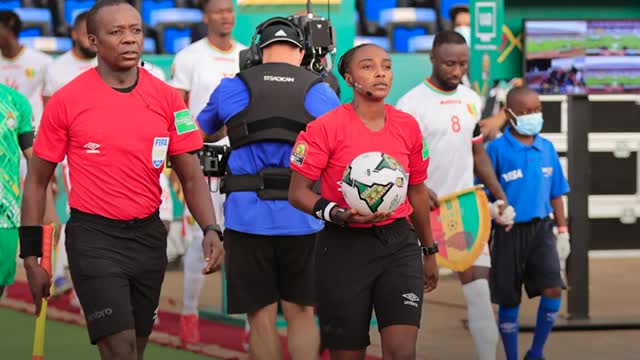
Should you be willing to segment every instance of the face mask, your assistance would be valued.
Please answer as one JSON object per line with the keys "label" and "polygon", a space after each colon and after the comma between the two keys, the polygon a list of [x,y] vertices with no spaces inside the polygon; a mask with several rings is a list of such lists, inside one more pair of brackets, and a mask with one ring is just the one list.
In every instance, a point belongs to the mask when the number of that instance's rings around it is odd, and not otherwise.
{"label": "face mask", "polygon": [[459,26],[454,28],[454,30],[458,33],[463,36],[468,46],[469,44],[470,46],[471,35],[471,31],[470,26]]}
{"label": "face mask", "polygon": [[542,113],[536,113],[519,116],[515,116],[515,114],[510,110],[509,110],[516,119],[516,123],[514,123],[512,119],[510,119],[511,123],[517,132],[521,135],[528,136],[532,136],[536,135],[541,131],[543,124],[543,118]]}

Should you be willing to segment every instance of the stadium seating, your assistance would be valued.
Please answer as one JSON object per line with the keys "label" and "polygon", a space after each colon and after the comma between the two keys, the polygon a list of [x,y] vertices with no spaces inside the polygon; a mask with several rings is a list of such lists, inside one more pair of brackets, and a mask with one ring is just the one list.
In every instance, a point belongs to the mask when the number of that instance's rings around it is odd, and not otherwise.
{"label": "stadium seating", "polygon": [[437,17],[436,13],[433,9],[421,8],[395,8],[391,9],[386,9],[381,12],[379,21],[380,25],[386,28],[390,37],[391,51],[407,52],[409,49],[409,39],[412,37],[429,34],[434,34],[437,30]]}
{"label": "stadium seating", "polygon": [[50,12],[48,9],[32,8],[16,8],[14,10],[21,20],[23,24],[23,29],[19,36],[37,36],[50,35],[52,27],[52,17]]}
{"label": "stadium seating", "polygon": [[451,8],[457,5],[469,5],[469,0],[440,0],[440,15],[444,20],[451,21],[449,11]]}
{"label": "stadium seating", "polygon": [[388,51],[390,47],[389,39],[387,37],[371,36],[356,36],[354,42],[354,46],[358,46],[358,45],[367,43],[371,43],[375,44]]}
{"label": "stadium seating", "polygon": [[174,54],[191,43],[191,26],[202,21],[202,11],[195,9],[171,8],[173,9],[160,9],[152,11],[150,15],[149,26],[153,27],[157,31],[158,43],[161,52],[166,53]]}
{"label": "stadium seating", "polygon": [[13,9],[20,8],[23,6],[22,1],[18,0],[0,0],[0,10],[9,10]]}
{"label": "stadium seating", "polygon": [[73,24],[74,15],[76,15],[83,11],[90,9],[94,5],[96,1],[92,0],[67,0],[62,1],[63,5],[64,21],[68,24]]}
{"label": "stadium seating", "polygon": [[150,24],[150,15],[152,11],[160,9],[165,9],[174,8],[175,4],[174,0],[141,0],[141,9],[142,19],[144,24]]}
{"label": "stadium seating", "polygon": [[397,6],[397,0],[365,0],[364,5],[364,10],[365,16],[368,21],[374,22],[378,22],[380,18],[380,14],[382,10],[394,8]]}
{"label": "stadium seating", "polygon": [[45,52],[50,53],[62,53],[68,51],[72,48],[72,42],[70,38],[66,37],[46,37],[36,36],[34,37],[20,37],[19,40],[20,44]]}
{"label": "stadium seating", "polygon": [[421,36],[416,36],[409,38],[408,47],[408,52],[414,53],[415,52],[427,52],[431,51],[435,35],[419,35]]}
{"label": "stadium seating", "polygon": [[157,53],[157,44],[155,39],[151,37],[146,37],[144,38],[143,49],[143,53],[148,54],[153,54]]}

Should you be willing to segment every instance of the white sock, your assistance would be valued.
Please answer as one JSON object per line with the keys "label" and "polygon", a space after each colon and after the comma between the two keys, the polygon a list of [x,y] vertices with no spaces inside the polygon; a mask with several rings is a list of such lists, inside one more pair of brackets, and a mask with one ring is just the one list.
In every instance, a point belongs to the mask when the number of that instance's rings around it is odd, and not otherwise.
{"label": "white sock", "polygon": [[66,276],[64,270],[67,263],[67,255],[65,245],[65,239],[66,239],[64,231],[64,224],[60,230],[61,232],[56,250],[57,251],[53,279],[57,279],[57,278]]}
{"label": "white sock", "polygon": [[197,314],[200,295],[205,281],[205,276],[201,273],[205,265],[204,256],[202,248],[202,235],[199,236],[195,235],[190,244],[184,257],[184,283],[183,306],[182,313],[186,315],[191,314]]}
{"label": "white sock", "polygon": [[499,334],[493,309],[491,305],[489,285],[487,279],[480,279],[464,285],[463,286],[464,295],[467,303],[468,315],[468,326],[473,338],[479,360],[495,360],[497,353],[497,346]]}

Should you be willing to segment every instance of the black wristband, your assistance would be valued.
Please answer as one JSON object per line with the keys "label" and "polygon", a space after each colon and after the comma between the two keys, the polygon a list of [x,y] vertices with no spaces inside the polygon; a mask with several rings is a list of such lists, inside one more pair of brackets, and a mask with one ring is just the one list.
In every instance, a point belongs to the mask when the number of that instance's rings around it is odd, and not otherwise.
{"label": "black wristband", "polygon": [[321,197],[314,206],[313,211],[313,215],[317,218],[324,221],[333,222],[331,215],[331,210],[335,207],[339,205],[326,199]]}
{"label": "black wristband", "polygon": [[42,257],[42,238],[43,230],[42,226],[20,226],[19,230],[20,252],[19,257],[23,259],[31,256]]}
{"label": "black wristband", "polygon": [[207,225],[203,230],[203,236],[206,236],[206,233],[210,231],[215,231],[218,235],[221,241],[223,238],[223,233],[219,225],[215,224],[209,224],[211,225]]}

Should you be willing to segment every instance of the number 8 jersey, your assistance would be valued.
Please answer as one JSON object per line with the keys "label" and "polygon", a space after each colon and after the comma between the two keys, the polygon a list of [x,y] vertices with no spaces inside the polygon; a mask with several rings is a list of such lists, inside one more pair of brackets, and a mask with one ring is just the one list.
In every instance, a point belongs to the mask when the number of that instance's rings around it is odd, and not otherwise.
{"label": "number 8 jersey", "polygon": [[410,114],[418,120],[424,138],[430,149],[430,162],[428,170],[429,176],[425,183],[440,196],[458,191],[473,186],[474,180],[474,169],[472,143],[483,141],[479,126],[481,102],[480,98],[472,89],[460,84],[454,91],[446,91],[439,89],[427,79],[423,83],[412,89],[398,101],[397,108]]}

